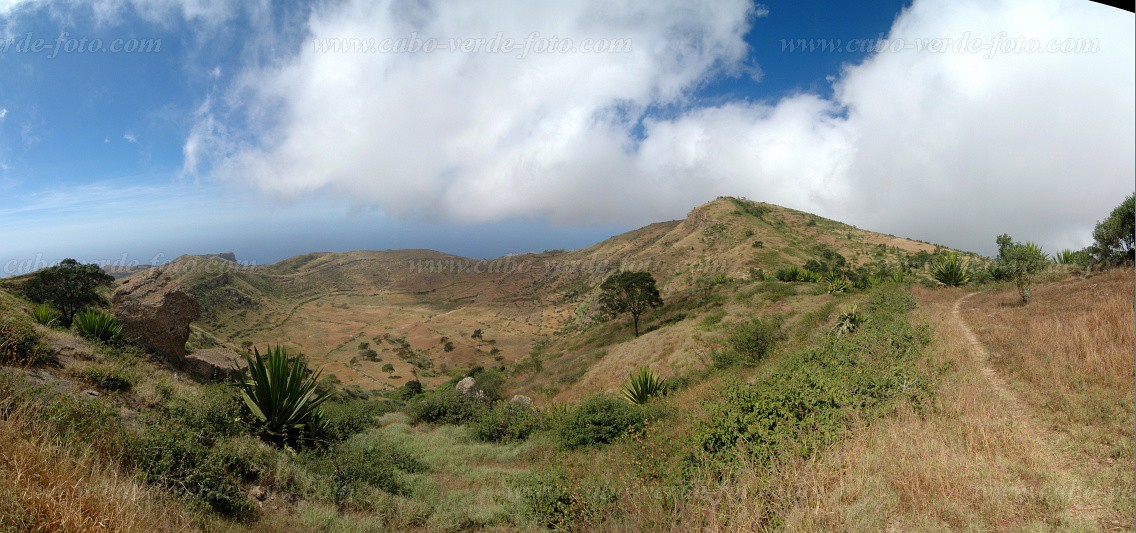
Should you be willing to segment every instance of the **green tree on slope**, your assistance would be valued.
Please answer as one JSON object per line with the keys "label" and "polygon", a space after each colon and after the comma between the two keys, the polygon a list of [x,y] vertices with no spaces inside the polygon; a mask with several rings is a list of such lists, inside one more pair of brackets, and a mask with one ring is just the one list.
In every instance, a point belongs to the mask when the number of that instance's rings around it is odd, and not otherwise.
{"label": "green tree on slope", "polygon": [[635,336],[639,336],[639,320],[642,313],[652,308],[660,307],[663,303],[656,285],[656,281],[649,272],[637,271],[625,271],[615,273],[606,279],[601,286],[600,305],[602,311],[610,316],[615,316],[628,312],[632,314]]}

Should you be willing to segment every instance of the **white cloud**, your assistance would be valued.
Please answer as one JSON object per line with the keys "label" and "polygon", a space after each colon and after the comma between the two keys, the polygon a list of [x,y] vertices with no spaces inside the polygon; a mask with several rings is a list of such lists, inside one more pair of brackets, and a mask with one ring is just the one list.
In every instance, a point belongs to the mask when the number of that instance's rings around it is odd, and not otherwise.
{"label": "white cloud", "polygon": [[[376,2],[358,0],[318,6],[311,14],[308,37],[297,56],[244,72],[227,95],[204,104],[184,147],[186,173],[208,172],[216,178],[247,181],[276,196],[307,197],[318,192],[377,207],[395,215],[476,222],[518,217],[545,217],[563,223],[617,222],[635,224],[680,215],[693,204],[720,194],[742,195],[814,211],[871,228],[987,251],[1002,231],[1055,246],[1082,245],[1092,224],[1134,188],[1134,32],[1130,16],[1093,3],[1053,0],[1039,2],[918,0],[895,21],[889,37],[906,41],[970,35],[987,43],[999,32],[1039,39],[1098,38],[1098,53],[1024,53],[882,52],[834,78],[835,97],[801,94],[766,103],[733,102],[710,107],[690,106],[689,94],[715,74],[745,72],[745,32],[759,10],[743,1],[706,5],[679,1],[626,6],[584,1],[540,5]],[[563,38],[631,38],[634,50],[626,54],[531,54],[523,59],[501,53],[319,53],[318,39],[340,38],[491,37],[498,33],[521,40],[533,32]],[[665,118],[652,118],[651,109],[678,109]]]}
{"label": "white cloud", "polygon": [[119,21],[124,14],[131,13],[151,22],[166,23],[178,18],[193,22],[214,25],[227,21],[234,17],[241,7],[241,3],[233,0],[97,0],[93,1],[75,0],[65,0],[54,2],[47,0],[0,0],[0,17],[18,16],[23,12],[28,12],[46,8],[59,18],[67,19],[77,8],[89,9],[99,23],[113,23]]}
{"label": "white cloud", "polygon": [[123,134],[123,139],[127,142],[133,144],[138,144],[138,138],[132,133],[128,132]]}
{"label": "white cloud", "polygon": [[8,112],[9,111],[5,108],[0,108],[0,119],[1,119],[5,118]]}

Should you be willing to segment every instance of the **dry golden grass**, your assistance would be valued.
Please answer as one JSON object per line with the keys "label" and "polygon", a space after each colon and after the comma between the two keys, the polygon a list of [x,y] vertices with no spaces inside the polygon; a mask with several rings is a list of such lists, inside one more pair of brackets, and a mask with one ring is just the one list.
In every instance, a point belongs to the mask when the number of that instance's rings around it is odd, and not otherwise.
{"label": "dry golden grass", "polygon": [[1012,289],[982,293],[965,302],[962,313],[981,341],[991,349],[991,364],[1053,436],[1059,453],[1070,463],[1066,467],[1098,493],[1107,524],[1131,530],[1133,523],[1133,427],[1134,326],[1132,269],[1118,269],[1099,274],[1036,286],[1030,305],[1020,306]]}
{"label": "dry golden grass", "polygon": [[[893,415],[861,428],[840,445],[811,458],[766,468],[740,466],[730,484],[716,486],[696,501],[680,502],[671,516],[672,529],[695,528],[710,531],[933,531],[956,530],[1003,531],[1039,530],[1086,531],[1131,529],[1131,417],[1132,288],[1130,271],[1084,281],[1036,287],[1036,301],[1096,285],[1097,298],[1083,298],[1080,305],[1051,310],[1063,318],[1062,341],[1050,338],[1048,345],[1078,346],[1064,368],[1085,382],[1103,384],[1105,375],[1083,361],[1107,357],[1112,392],[1097,393],[1096,402],[1118,402],[1128,421],[1107,431],[1128,432],[1117,458],[1079,456],[1056,436],[1028,402],[1020,402],[996,379],[952,312],[956,302],[965,295],[963,291],[914,289],[920,303],[916,319],[933,325],[936,333],[925,364],[937,374],[935,405],[921,412],[902,404]],[[666,518],[643,508],[636,522],[657,524]],[[1019,311],[1025,323],[1050,308],[1039,305]],[[981,296],[974,303],[1014,296],[1012,292]],[[1109,329],[1075,333],[1077,324]],[[1114,472],[1101,472],[1101,464],[1115,465]],[[1098,471],[1098,477],[1086,476],[1089,467]]]}
{"label": "dry golden grass", "polygon": [[120,474],[117,470],[103,463],[88,453],[60,446],[50,441],[37,426],[34,414],[18,408],[0,422],[0,530],[10,531],[125,532],[188,531],[193,529],[186,514],[180,510],[180,505]]}

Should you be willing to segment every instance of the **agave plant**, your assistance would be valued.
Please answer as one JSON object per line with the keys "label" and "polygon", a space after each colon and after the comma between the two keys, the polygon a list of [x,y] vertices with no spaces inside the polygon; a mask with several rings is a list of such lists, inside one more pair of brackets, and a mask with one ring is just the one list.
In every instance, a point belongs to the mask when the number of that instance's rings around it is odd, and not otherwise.
{"label": "agave plant", "polygon": [[825,276],[825,281],[827,284],[827,294],[838,294],[847,292],[850,287],[848,280],[843,275],[839,275],[835,273],[830,273]]}
{"label": "agave plant", "polygon": [[114,315],[95,309],[88,309],[76,315],[73,321],[74,326],[80,335],[92,339],[104,342],[109,342],[118,339],[122,333],[122,326]]}
{"label": "agave plant", "polygon": [[858,311],[855,305],[838,315],[837,322],[833,328],[838,337],[842,335],[855,332],[857,330],[869,320],[865,314]]}
{"label": "agave plant", "polygon": [[970,280],[970,273],[965,263],[959,257],[957,253],[949,253],[934,265],[931,273],[934,278],[945,285],[953,287],[960,287],[966,285]]}
{"label": "agave plant", "polygon": [[263,425],[263,430],[268,439],[280,443],[292,441],[317,431],[321,422],[320,405],[332,397],[330,393],[320,393],[316,387],[321,371],[311,372],[302,355],[291,356],[283,346],[269,347],[264,356],[254,347],[254,353],[246,357],[250,379],[242,383],[242,398],[252,413]]}
{"label": "agave plant", "polygon": [[48,303],[42,303],[30,309],[30,314],[34,321],[44,326],[51,327],[57,325],[62,315],[63,314]]}
{"label": "agave plant", "polygon": [[645,404],[651,399],[665,392],[667,385],[667,380],[656,375],[650,369],[643,367],[636,373],[629,374],[629,383],[623,387],[623,397],[634,404]]}
{"label": "agave plant", "polygon": [[1070,265],[1080,267],[1086,267],[1092,263],[1092,259],[1088,252],[1084,250],[1077,250],[1063,249],[1055,254],[1052,259],[1055,264]]}
{"label": "agave plant", "polygon": [[898,269],[891,271],[887,279],[893,283],[900,284],[906,282],[906,274],[903,270]]}

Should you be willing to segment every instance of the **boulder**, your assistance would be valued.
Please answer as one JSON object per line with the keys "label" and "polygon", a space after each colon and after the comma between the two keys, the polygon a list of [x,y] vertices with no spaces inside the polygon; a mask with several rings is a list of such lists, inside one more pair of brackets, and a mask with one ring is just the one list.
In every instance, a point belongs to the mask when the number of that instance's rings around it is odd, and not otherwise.
{"label": "boulder", "polygon": [[186,355],[182,368],[189,374],[196,379],[204,381],[221,381],[231,378],[239,378],[247,367],[247,362],[244,357],[230,350],[223,348],[210,348],[212,349],[199,350]]}
{"label": "boulder", "polygon": [[486,400],[486,393],[477,387],[475,379],[471,376],[468,376],[459,381],[455,388],[458,393],[465,395],[471,395],[480,400]]}
{"label": "boulder", "polygon": [[158,269],[151,269],[125,279],[114,292],[111,303],[113,313],[122,324],[124,337],[137,342],[147,349],[165,358],[170,364],[183,365],[186,353],[185,344],[189,336],[189,324],[198,314],[199,304],[196,298]]}
{"label": "boulder", "polygon": [[457,383],[456,388],[457,392],[464,394],[476,394],[481,391],[476,388],[476,383],[473,377],[469,376],[464,378]]}
{"label": "boulder", "polygon": [[533,400],[529,397],[523,395],[515,395],[509,400],[508,405],[515,405],[531,409],[533,408]]}

